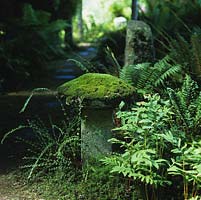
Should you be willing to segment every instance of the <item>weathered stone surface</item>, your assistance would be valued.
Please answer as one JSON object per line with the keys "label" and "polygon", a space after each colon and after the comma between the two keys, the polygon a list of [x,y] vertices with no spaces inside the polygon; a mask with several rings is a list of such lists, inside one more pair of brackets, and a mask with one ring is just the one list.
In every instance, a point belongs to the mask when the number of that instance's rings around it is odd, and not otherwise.
{"label": "weathered stone surface", "polygon": [[154,51],[152,34],[151,29],[147,24],[141,21],[133,20],[132,20],[128,22],[127,29],[126,41],[125,56],[125,66],[142,63],[147,62],[152,62],[154,59]]}
{"label": "weathered stone surface", "polygon": [[103,155],[106,155],[112,151],[111,145],[108,141],[112,136],[112,134],[111,129],[114,128],[112,117],[113,110],[114,109],[110,108],[103,107],[98,109],[90,108],[84,108],[82,112],[81,133],[81,150],[82,160],[85,162],[91,159],[98,158]]}

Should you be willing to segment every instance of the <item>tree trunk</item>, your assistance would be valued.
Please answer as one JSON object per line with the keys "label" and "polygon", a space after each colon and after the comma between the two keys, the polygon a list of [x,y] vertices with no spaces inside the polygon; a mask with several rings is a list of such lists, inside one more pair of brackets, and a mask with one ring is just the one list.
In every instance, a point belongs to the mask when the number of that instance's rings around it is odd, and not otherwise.
{"label": "tree trunk", "polygon": [[66,20],[68,24],[67,28],[65,30],[65,42],[67,46],[71,46],[71,48],[74,44],[73,39],[73,34],[72,36],[73,31],[72,22],[72,18],[71,18],[67,20]]}
{"label": "tree trunk", "polygon": [[132,0],[132,14],[131,19],[133,20],[137,20],[138,16],[138,1],[136,0]]}
{"label": "tree trunk", "polygon": [[83,38],[83,18],[82,13],[83,9],[82,0],[80,0],[80,2],[78,8],[78,24],[79,38],[81,42]]}

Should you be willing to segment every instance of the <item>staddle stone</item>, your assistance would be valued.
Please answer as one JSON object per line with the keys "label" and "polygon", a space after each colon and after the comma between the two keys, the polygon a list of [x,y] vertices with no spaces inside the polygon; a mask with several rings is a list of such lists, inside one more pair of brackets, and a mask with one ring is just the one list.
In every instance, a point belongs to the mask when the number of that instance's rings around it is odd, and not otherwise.
{"label": "staddle stone", "polygon": [[108,139],[112,138],[112,128],[114,128],[113,119],[112,117],[113,111],[119,104],[121,101],[125,101],[134,96],[135,90],[133,87],[122,80],[109,74],[89,73],[85,74],[58,87],[58,92],[61,94],[66,96],[66,102],[70,101],[74,98],[82,98],[81,123],[81,152],[83,163],[87,163],[91,160],[98,159],[102,156],[106,155],[111,152],[111,143],[108,142]]}

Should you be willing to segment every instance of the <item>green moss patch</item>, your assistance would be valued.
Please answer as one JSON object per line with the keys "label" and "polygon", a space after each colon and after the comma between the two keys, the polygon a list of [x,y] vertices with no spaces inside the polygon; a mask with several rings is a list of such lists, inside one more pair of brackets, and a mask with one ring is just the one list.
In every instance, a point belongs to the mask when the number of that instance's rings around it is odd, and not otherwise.
{"label": "green moss patch", "polygon": [[84,99],[91,100],[95,99],[102,100],[109,100],[123,98],[130,96],[134,93],[134,88],[118,78],[108,74],[88,73],[81,76],[58,87],[58,92],[67,96],[67,100],[76,97],[80,97]]}

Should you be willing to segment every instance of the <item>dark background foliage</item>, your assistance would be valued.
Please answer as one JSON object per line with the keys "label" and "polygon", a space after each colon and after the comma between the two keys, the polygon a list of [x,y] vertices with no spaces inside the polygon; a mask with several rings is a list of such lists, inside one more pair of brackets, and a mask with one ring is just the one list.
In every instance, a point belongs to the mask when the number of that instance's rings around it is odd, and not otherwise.
{"label": "dark background foliage", "polygon": [[49,60],[60,58],[64,56],[65,49],[61,47],[61,41],[59,37],[59,31],[64,30],[66,31],[65,38],[66,47],[73,46],[72,35],[72,17],[75,12],[78,1],[59,0],[49,1],[45,0],[41,1],[31,0],[20,0],[22,1],[12,0],[7,1],[3,0],[0,3],[0,49],[1,53],[0,60],[0,86],[4,88],[4,91],[21,89],[25,86],[32,84],[33,81],[38,81],[46,72]]}

